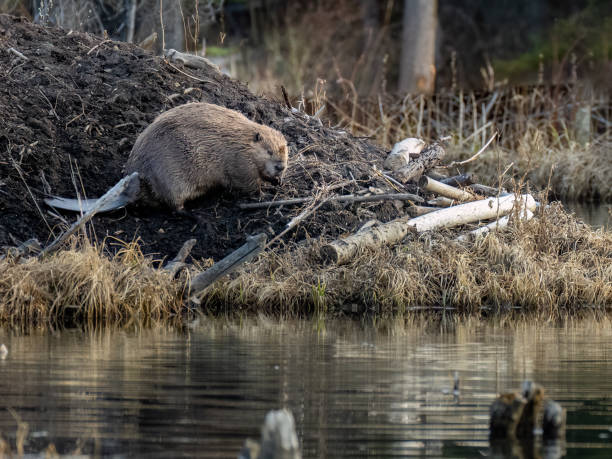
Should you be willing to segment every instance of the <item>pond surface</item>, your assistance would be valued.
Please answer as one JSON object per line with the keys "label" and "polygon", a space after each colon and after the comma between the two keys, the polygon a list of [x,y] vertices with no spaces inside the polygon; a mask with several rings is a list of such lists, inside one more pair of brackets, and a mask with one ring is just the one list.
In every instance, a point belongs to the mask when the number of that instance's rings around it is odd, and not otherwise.
{"label": "pond surface", "polygon": [[[24,449],[30,453],[41,452],[52,442],[60,453],[158,457],[237,457],[246,437],[257,438],[266,411],[287,406],[294,414],[304,457],[476,457],[493,455],[488,440],[488,407],[498,393],[518,389],[525,378],[537,381],[568,410],[568,431],[560,451],[568,457],[612,457],[612,327],[591,322],[563,328],[524,325],[513,328],[461,324],[448,331],[399,326],[383,333],[354,324],[328,325],[327,331],[317,333],[312,322],[277,325],[260,318],[256,324],[239,326],[203,325],[182,331],[154,330],[84,333],[71,331],[22,334],[0,330],[0,343],[6,344],[9,353],[0,363],[0,432],[15,449],[19,419],[29,425]],[[460,376],[460,398],[452,396],[453,372]],[[530,457],[541,445],[524,447],[520,457]],[[548,451],[544,457],[561,457]]]}
{"label": "pond surface", "polygon": [[571,202],[564,203],[567,210],[575,214],[577,218],[581,220],[595,228],[604,228],[608,230],[612,230],[612,204],[595,204]]}

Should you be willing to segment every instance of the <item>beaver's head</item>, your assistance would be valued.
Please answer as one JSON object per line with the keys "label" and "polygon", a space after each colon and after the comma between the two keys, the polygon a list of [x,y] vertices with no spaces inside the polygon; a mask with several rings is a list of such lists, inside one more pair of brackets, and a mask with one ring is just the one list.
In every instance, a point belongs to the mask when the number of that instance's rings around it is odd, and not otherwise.
{"label": "beaver's head", "polygon": [[260,177],[265,180],[272,182],[279,182],[287,166],[288,156],[288,149],[286,141],[282,134],[274,129],[269,128],[255,133],[253,141],[253,156],[258,168]]}

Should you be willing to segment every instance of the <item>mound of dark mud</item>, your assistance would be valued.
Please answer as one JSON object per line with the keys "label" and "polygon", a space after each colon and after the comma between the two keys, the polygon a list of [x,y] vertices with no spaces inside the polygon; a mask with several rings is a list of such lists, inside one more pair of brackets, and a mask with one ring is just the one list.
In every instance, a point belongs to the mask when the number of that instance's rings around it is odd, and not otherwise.
{"label": "mound of dark mud", "polygon": [[[273,208],[256,211],[241,211],[236,202],[277,199],[311,195],[323,185],[342,184],[335,192],[350,192],[377,182],[370,166],[383,163],[383,152],[373,145],[322,125],[320,121],[290,111],[278,102],[253,95],[246,86],[219,73],[214,69],[197,70],[170,63],[131,44],[115,42],[86,34],[39,26],[11,16],[0,14],[0,246],[14,245],[33,237],[45,243],[77,218],[74,214],[54,215],[42,200],[45,192],[74,198],[78,189],[88,197],[100,196],[122,177],[122,169],[137,135],[162,111],[191,101],[206,101],[237,110],[254,121],[274,127],[285,135],[290,146],[289,167],[282,188],[264,185],[261,196],[210,195],[190,204],[195,221],[176,214],[169,209],[134,207],[95,217],[92,231],[99,242],[108,237],[129,241],[140,237],[144,253],[174,256],[185,240],[196,237],[198,242],[192,253],[196,257],[220,258],[243,243],[248,234],[266,232],[269,237],[282,231],[287,223],[302,210],[298,207]],[[295,240],[322,235],[334,237],[357,228],[360,222],[376,216],[383,221],[395,217],[399,211],[390,203],[354,207],[329,203],[322,207],[285,238]]]}

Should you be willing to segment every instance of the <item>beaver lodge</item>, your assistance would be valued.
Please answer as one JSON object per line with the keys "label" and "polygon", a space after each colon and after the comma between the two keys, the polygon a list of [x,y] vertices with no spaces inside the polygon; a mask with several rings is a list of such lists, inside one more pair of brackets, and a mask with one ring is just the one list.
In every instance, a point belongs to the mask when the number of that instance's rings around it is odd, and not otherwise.
{"label": "beaver lodge", "polygon": [[[569,313],[608,313],[612,304],[612,234],[592,230],[519,180],[506,192],[492,177],[487,186],[471,183],[471,176],[460,176],[461,166],[444,160],[444,142],[405,148],[399,165],[388,159],[386,150],[290,107],[280,96],[278,101],[255,96],[246,87],[198,60],[184,63],[179,56],[157,57],[135,46],[80,33],[39,26],[11,16],[0,15],[0,117],[0,247],[0,321],[16,324],[119,322],[179,318],[196,305],[207,313],[264,312],[279,316],[332,316],[351,313],[389,317],[425,310],[484,315],[516,310],[552,318]],[[79,216],[48,207],[43,199],[50,195],[89,198],[102,196],[123,178],[122,170],[136,138],[162,111],[198,100],[237,110],[248,118],[283,132],[289,147],[289,162],[282,187],[264,183],[260,197],[238,196],[220,190],[188,204],[192,219],[168,209],[134,205],[108,213],[91,213],[68,233]],[[232,254],[237,262],[250,261],[193,297],[194,285],[205,286],[215,277],[197,275]],[[489,226],[499,231],[477,230],[507,214],[508,218]]]}

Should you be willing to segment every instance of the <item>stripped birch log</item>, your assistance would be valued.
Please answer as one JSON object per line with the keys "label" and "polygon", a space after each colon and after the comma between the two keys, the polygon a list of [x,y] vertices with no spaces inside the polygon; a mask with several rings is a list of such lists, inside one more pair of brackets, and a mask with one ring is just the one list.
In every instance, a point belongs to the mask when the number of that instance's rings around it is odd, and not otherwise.
{"label": "stripped birch log", "polygon": [[471,201],[477,199],[477,197],[471,193],[435,180],[426,176],[422,176],[419,180],[418,185],[419,187],[428,191],[434,193],[459,201]]}
{"label": "stripped birch log", "polygon": [[405,183],[411,180],[418,180],[421,175],[438,164],[445,157],[445,151],[440,144],[434,143],[421,152],[419,157],[411,161],[405,166],[394,172],[394,174],[399,181]]}
{"label": "stripped birch log", "polygon": [[410,219],[405,217],[380,225],[373,227],[367,231],[360,232],[343,239],[339,239],[323,246],[320,251],[323,258],[330,262],[342,264],[348,261],[364,248],[377,248],[387,245],[393,245],[400,242],[412,228],[418,232],[451,227],[486,219],[498,218],[511,212],[515,205],[534,211],[536,207],[535,201],[531,195],[518,195],[513,194],[499,198],[490,198],[455,206]]}
{"label": "stripped birch log", "polygon": [[[486,225],[478,228],[467,233],[461,235],[456,238],[457,241],[462,241],[462,242],[470,240],[482,235],[486,234],[491,231],[496,231],[503,228],[507,227],[510,222],[511,216],[507,215]],[[520,220],[527,221],[531,219],[534,215],[532,211],[528,209],[524,209],[520,214]]]}
{"label": "stripped birch log", "polygon": [[419,155],[426,145],[424,140],[417,138],[408,138],[396,143],[384,162],[384,168],[395,171],[400,169],[408,164],[412,155]]}

